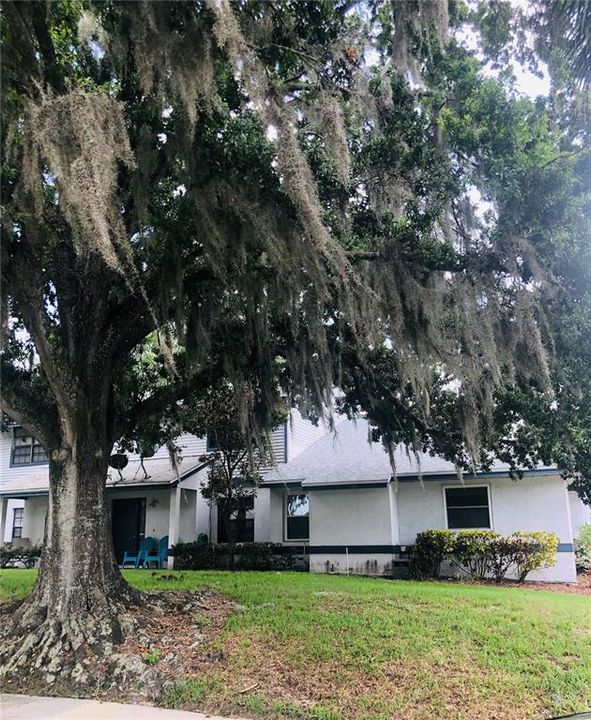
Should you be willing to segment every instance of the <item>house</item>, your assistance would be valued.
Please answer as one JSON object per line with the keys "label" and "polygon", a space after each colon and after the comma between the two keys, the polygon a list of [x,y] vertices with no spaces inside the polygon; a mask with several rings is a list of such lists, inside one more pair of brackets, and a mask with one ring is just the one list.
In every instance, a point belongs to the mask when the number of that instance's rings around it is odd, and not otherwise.
{"label": "house", "polygon": [[459,479],[455,465],[439,457],[419,453],[419,462],[401,446],[395,450],[396,481],[392,476],[390,460],[381,444],[368,442],[369,427],[366,420],[351,421],[345,420],[336,425],[336,435],[327,433],[295,458],[276,466],[265,477],[264,488],[257,492],[257,511],[264,516],[258,524],[267,527],[266,538],[274,542],[293,543],[307,542],[311,571],[378,575],[389,574],[404,562],[407,546],[413,544],[418,532],[428,529],[452,529],[487,528],[506,534],[521,530],[543,530],[555,532],[560,538],[556,566],[532,573],[527,579],[574,583],[576,576],[573,540],[580,526],[591,521],[591,510],[568,487],[556,468],[542,467],[525,473],[521,480],[510,479],[508,466],[497,461],[489,472],[465,473]]}
{"label": "house", "polygon": [[[522,480],[511,480],[507,466],[496,462],[490,472],[458,476],[455,466],[441,458],[423,454],[418,461],[401,447],[395,451],[396,477],[394,481],[388,456],[380,444],[368,444],[368,421],[340,420],[334,433],[314,425],[295,412],[290,420],[270,435],[276,464],[267,471],[241,529],[241,540],[268,541],[290,546],[308,557],[311,571],[387,575],[406,565],[407,551],[419,531],[434,528],[491,528],[505,534],[518,530],[546,530],[556,532],[560,538],[556,566],[532,573],[530,579],[572,583],[576,579],[573,540],[581,524],[591,521],[590,511],[568,487],[555,467],[543,467],[526,472]],[[107,484],[112,520],[115,552],[119,558],[143,536],[169,536],[169,543],[192,541],[203,532],[213,541],[224,541],[222,526],[218,527],[216,508],[210,507],[198,491],[208,471],[198,459],[207,449],[207,439],[185,435],[179,439],[183,458],[177,475],[164,448],[142,463],[133,456],[124,471],[110,470]],[[32,543],[42,542],[47,502],[47,465],[40,447],[17,427],[0,437],[2,513],[0,517],[0,532],[5,539],[27,538]]]}

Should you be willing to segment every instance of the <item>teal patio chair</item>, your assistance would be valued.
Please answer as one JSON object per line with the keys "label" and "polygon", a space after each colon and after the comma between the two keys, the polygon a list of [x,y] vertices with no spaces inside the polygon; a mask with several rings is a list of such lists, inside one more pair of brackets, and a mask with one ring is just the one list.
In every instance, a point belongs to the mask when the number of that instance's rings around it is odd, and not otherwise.
{"label": "teal patio chair", "polygon": [[168,558],[168,536],[164,536],[160,540],[157,548],[153,548],[144,556],[144,567],[149,567],[149,563],[153,562],[157,563],[157,567],[160,568],[164,567]]}
{"label": "teal patio chair", "polygon": [[138,551],[125,551],[122,566],[123,568],[128,563],[132,563],[135,568],[137,569],[142,561],[146,564],[146,557],[156,545],[156,539],[152,537],[146,537],[140,543]]}

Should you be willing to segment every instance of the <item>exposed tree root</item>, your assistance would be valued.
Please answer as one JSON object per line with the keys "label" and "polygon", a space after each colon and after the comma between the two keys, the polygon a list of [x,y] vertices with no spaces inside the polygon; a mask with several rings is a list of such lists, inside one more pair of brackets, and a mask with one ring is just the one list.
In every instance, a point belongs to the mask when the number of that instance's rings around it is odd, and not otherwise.
{"label": "exposed tree root", "polygon": [[44,688],[44,693],[69,694],[74,690],[78,694],[95,694],[100,688],[117,687],[134,688],[134,694],[153,700],[158,699],[161,684],[154,668],[145,664],[139,656],[122,652],[122,643],[138,631],[137,623],[124,603],[118,602],[100,611],[75,613],[64,620],[51,616],[29,599],[18,607],[11,618],[5,616],[1,635],[0,664],[0,683],[4,689]]}
{"label": "exposed tree root", "polygon": [[[216,634],[232,606],[231,602],[213,593],[169,593],[153,595],[136,595],[133,603],[118,601],[109,605],[107,612],[74,614],[65,622],[50,616],[31,598],[21,603],[0,607],[0,686],[3,691],[56,695],[72,695],[158,702],[168,686],[190,670],[194,671],[198,662],[202,659],[200,647],[212,636]],[[195,616],[207,618],[208,631],[195,625]],[[144,655],[155,650],[152,662],[147,662]]]}

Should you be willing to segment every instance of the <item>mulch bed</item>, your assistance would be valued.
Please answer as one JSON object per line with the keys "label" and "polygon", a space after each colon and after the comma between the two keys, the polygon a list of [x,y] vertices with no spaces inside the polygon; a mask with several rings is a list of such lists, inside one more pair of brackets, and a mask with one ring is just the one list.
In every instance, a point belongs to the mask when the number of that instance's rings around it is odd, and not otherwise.
{"label": "mulch bed", "polygon": [[474,581],[463,578],[455,579],[453,578],[445,579],[445,582],[455,582],[463,584],[480,585],[490,587],[498,587],[513,588],[529,590],[541,590],[583,595],[591,595],[591,573],[579,574],[577,578],[577,583],[559,583],[536,581],[527,581],[521,584],[516,581],[506,580],[500,583],[496,583],[493,581]]}

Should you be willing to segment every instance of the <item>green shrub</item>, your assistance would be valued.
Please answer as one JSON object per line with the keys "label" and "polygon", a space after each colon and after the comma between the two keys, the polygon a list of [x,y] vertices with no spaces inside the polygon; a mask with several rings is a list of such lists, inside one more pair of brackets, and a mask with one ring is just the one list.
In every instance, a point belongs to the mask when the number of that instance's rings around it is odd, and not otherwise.
{"label": "green shrub", "polygon": [[174,556],[174,563],[175,569],[198,570],[212,569],[214,567],[213,558],[213,546],[198,541],[193,543],[181,543],[176,545],[170,550],[170,554]]}
{"label": "green shrub", "polygon": [[586,524],[580,527],[580,530],[575,542],[576,558],[577,570],[584,572],[591,572],[591,524]]}
{"label": "green shrub", "polygon": [[457,533],[452,553],[452,558],[455,565],[469,574],[471,578],[484,579],[490,576],[492,569],[492,560],[493,550],[492,543],[500,537],[497,532],[490,530],[462,530]]}
{"label": "green shrub", "polygon": [[294,558],[290,548],[284,549],[282,545],[270,543],[256,543],[241,543],[237,549],[237,559],[236,564],[238,569],[247,570],[289,570],[294,568]]}
{"label": "green shrub", "polygon": [[158,663],[161,658],[161,651],[157,648],[152,649],[154,650],[143,652],[141,655],[143,662],[149,665],[153,665]]}
{"label": "green shrub", "polygon": [[518,581],[523,582],[528,574],[532,571],[543,568],[549,567],[555,564],[559,541],[559,537],[555,533],[544,531],[534,531],[524,532],[521,531],[514,533],[510,536],[520,542],[521,546],[516,553],[514,561],[517,569]]}
{"label": "green shrub", "polygon": [[35,566],[36,562],[40,557],[42,553],[42,546],[14,546],[10,544],[0,546],[0,568],[13,567],[18,567],[19,562],[23,564],[25,568],[31,568]]}
{"label": "green shrub", "polygon": [[452,553],[455,540],[455,532],[448,530],[429,530],[418,533],[413,550],[414,560],[412,567],[412,574],[418,578],[435,578],[439,577],[442,562]]}
{"label": "green shrub", "polygon": [[509,536],[499,536],[492,539],[489,546],[489,572],[497,583],[500,583],[505,577],[510,568],[514,565],[517,555],[522,550],[522,542],[517,538]]}
{"label": "green shrub", "polygon": [[[297,549],[271,543],[239,543],[234,546],[235,568],[241,570],[290,570],[305,569],[303,563],[296,562]],[[171,553],[175,558],[175,569],[229,569],[229,546],[222,544],[218,545],[208,544],[199,541],[194,543],[182,543],[173,547]]]}
{"label": "green shrub", "polygon": [[419,579],[427,577],[439,577],[442,562],[446,559],[471,577],[477,579],[493,578],[497,582],[501,582],[510,570],[514,568],[520,582],[524,581],[529,572],[554,565],[559,541],[557,534],[545,531],[517,532],[506,537],[492,530],[463,530],[456,532],[448,530],[428,530],[418,534],[415,546],[411,551],[413,556],[412,574]]}

